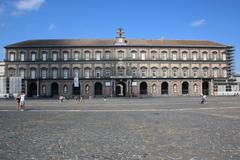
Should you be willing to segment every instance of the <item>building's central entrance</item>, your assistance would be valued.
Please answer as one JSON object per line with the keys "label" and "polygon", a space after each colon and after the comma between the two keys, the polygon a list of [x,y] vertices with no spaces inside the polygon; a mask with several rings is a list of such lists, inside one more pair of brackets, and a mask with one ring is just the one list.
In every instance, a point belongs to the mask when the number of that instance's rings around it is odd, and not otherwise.
{"label": "building's central entrance", "polygon": [[121,97],[126,96],[126,84],[123,82],[118,82],[116,85],[116,96]]}

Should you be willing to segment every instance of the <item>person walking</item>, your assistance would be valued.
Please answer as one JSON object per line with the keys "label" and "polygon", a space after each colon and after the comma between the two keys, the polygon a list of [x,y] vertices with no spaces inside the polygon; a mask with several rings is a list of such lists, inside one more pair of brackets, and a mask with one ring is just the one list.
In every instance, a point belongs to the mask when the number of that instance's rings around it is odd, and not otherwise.
{"label": "person walking", "polygon": [[207,96],[206,95],[202,95],[201,100],[201,102],[199,103],[203,104],[207,102]]}
{"label": "person walking", "polygon": [[17,111],[20,110],[20,95],[18,94],[16,98],[16,104],[17,102],[16,107]]}
{"label": "person walking", "polygon": [[25,94],[23,92],[20,96],[20,107],[21,111],[24,111],[25,109]]}

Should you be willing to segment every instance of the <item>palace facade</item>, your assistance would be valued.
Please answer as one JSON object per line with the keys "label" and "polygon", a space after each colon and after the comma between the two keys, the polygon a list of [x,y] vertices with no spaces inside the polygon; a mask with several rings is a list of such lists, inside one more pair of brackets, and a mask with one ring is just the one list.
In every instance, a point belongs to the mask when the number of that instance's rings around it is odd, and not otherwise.
{"label": "palace facade", "polygon": [[213,95],[220,89],[225,90],[231,90],[232,80],[232,75],[233,47],[209,41],[191,40],[159,40],[129,39],[125,38],[123,30],[119,28],[116,38],[112,39],[102,39],[40,40],[30,40],[17,43],[6,46],[6,73],[7,77],[22,77],[22,90],[29,96],[54,96],[63,95],[67,97],[79,96],[80,95],[85,97],[94,96],[164,96],[162,95],[177,96],[187,95],[194,96],[198,96],[202,94]]}

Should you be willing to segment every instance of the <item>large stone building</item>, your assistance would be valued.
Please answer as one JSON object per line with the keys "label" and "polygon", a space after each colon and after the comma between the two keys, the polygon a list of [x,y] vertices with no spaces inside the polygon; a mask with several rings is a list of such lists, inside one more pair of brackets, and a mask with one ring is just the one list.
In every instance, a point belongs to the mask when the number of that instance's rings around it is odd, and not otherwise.
{"label": "large stone building", "polygon": [[22,90],[26,92],[28,96],[52,96],[63,95],[70,97],[77,95],[81,95],[86,97],[91,96],[161,96],[163,95],[176,96],[184,95],[197,96],[202,94],[213,95],[218,91],[218,87],[222,88],[224,86],[226,90],[231,90],[232,78],[232,55],[233,47],[209,41],[191,40],[159,40],[129,39],[125,38],[123,30],[118,29],[116,39],[110,39],[50,40],[30,40],[17,43],[6,46],[6,73],[8,77],[19,76],[23,78],[22,83]]}

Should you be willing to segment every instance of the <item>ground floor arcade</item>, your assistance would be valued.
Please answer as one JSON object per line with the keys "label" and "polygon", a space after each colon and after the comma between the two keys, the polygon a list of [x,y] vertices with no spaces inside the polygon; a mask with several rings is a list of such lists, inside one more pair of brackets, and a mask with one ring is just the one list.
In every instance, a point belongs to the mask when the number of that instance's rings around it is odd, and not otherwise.
{"label": "ground floor arcade", "polygon": [[202,94],[213,95],[213,83],[211,79],[158,79],[160,80],[152,79],[141,79],[119,78],[112,78],[114,79],[102,80],[97,79],[85,80],[79,80],[79,85],[75,86],[73,80],[24,80],[25,85],[24,89],[29,97],[37,96],[46,97],[56,97],[60,95],[63,95],[67,97],[72,98],[75,96],[92,97],[99,97],[103,96],[114,97],[127,97],[156,96],[183,96],[187,95],[192,96],[198,96]]}

